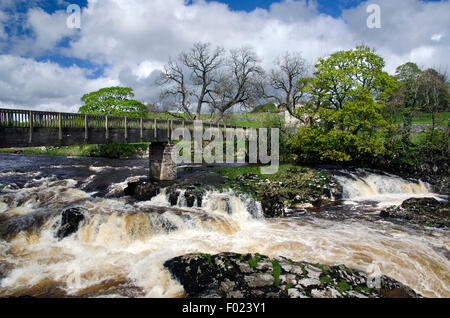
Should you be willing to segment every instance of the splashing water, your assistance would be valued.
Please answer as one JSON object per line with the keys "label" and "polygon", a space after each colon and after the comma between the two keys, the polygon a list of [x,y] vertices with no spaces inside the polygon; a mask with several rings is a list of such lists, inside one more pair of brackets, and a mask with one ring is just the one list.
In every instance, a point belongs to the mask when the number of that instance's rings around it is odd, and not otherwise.
{"label": "splashing water", "polygon": [[[187,208],[181,194],[176,207],[171,207],[165,190],[150,201],[137,203],[127,198],[97,198],[77,188],[77,183],[72,179],[58,180],[36,179],[29,187],[17,190],[6,190],[0,197],[11,198],[2,200],[0,215],[4,219],[25,217],[37,211],[58,211],[49,214],[42,226],[22,231],[11,238],[0,240],[0,296],[18,296],[149,297],[183,297],[184,289],[162,265],[166,260],[189,253],[200,252],[213,254],[223,252],[258,253],[272,257],[283,256],[296,260],[331,265],[342,264],[371,273],[385,274],[411,287],[426,297],[450,297],[449,234],[444,230],[420,230],[379,220],[371,222],[351,218],[340,222],[317,218],[293,218],[264,220],[261,205],[254,200],[231,192],[208,192],[204,195],[201,208]],[[399,198],[430,194],[426,186],[390,176],[369,175],[363,178],[355,176],[337,178],[343,183],[345,200],[384,200],[388,197]],[[85,209],[85,219],[76,233],[62,240],[54,237],[61,220],[60,209],[74,206]]]}
{"label": "splashing water", "polygon": [[423,197],[434,197],[440,201],[441,197],[432,193],[429,186],[421,181],[409,181],[394,175],[369,173],[362,169],[358,169],[353,173],[345,172],[335,176],[335,177],[343,187],[343,199],[350,202],[375,201],[381,206],[399,205],[405,200],[412,197],[418,198]]}

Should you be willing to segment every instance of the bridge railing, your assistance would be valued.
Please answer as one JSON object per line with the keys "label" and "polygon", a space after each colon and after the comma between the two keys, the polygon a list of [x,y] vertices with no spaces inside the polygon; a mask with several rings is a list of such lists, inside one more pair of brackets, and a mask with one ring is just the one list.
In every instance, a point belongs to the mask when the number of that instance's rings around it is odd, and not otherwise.
{"label": "bridge railing", "polygon": [[[139,129],[143,130],[158,129],[164,129],[172,130],[176,128],[184,127],[193,130],[194,122],[181,119],[155,119],[132,117],[109,116],[101,115],[89,115],[74,113],[46,112],[42,111],[21,110],[11,109],[0,109],[0,127],[38,128],[55,128],[59,129],[74,128],[95,128],[118,129]],[[216,127],[222,130],[226,128],[237,128],[238,126],[221,123],[215,124],[211,122],[204,122],[204,126],[209,127]]]}

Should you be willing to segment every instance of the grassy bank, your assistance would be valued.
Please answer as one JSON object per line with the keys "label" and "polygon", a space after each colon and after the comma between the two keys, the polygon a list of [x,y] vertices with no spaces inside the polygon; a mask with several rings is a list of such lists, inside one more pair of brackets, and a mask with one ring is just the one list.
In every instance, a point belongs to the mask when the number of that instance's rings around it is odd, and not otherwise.
{"label": "grassy bank", "polygon": [[99,145],[88,145],[70,146],[48,147],[15,148],[0,149],[0,153],[7,153],[12,154],[17,153],[29,155],[42,155],[61,156],[84,157],[96,157],[119,158],[132,157],[144,153],[148,150],[149,143],[134,143],[130,144],[121,144]]}
{"label": "grassy bank", "polygon": [[[412,120],[412,124],[417,125],[432,125],[432,117],[430,113],[426,113],[422,112],[421,113],[417,113],[413,118]],[[436,115],[436,126],[447,127],[449,123],[450,116],[450,112],[441,112]],[[397,119],[394,121],[398,124],[402,123],[401,119]]]}

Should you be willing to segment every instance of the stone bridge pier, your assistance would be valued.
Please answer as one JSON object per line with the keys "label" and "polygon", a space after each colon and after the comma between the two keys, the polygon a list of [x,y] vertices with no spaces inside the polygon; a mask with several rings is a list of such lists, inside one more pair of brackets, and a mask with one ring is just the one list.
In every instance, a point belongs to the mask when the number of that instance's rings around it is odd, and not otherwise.
{"label": "stone bridge pier", "polygon": [[150,174],[150,179],[153,181],[175,181],[177,178],[177,167],[176,163],[172,160],[172,153],[174,150],[174,145],[170,143],[166,142],[152,142],[149,148]]}

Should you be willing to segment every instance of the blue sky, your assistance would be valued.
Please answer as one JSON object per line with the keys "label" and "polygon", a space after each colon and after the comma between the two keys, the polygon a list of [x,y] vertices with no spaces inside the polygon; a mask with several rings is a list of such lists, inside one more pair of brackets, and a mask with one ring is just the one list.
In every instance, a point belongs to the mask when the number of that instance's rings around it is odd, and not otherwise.
{"label": "blue sky", "polygon": [[[339,17],[344,9],[352,8],[358,6],[364,0],[313,0],[318,3],[318,8],[320,12],[335,17]],[[241,10],[249,12],[257,8],[269,9],[270,5],[273,3],[281,2],[284,0],[205,0],[208,2],[219,2],[227,4],[232,10],[240,11]],[[52,13],[57,10],[65,9],[65,4],[58,4],[58,0],[48,0],[50,1],[40,0],[37,5],[47,12]],[[83,7],[87,6],[87,0],[70,0],[70,4],[77,4]],[[20,10],[26,10],[29,6],[26,2],[20,5]],[[438,2],[443,0],[420,0],[424,2]]]}
{"label": "blue sky", "polygon": [[[119,85],[133,87],[137,98],[145,102],[151,101],[158,93],[153,82],[169,58],[189,49],[195,41],[209,42],[230,49],[242,46],[252,46],[258,54],[265,69],[269,71],[277,57],[287,51],[300,52],[310,65],[314,65],[318,58],[326,56],[338,50],[350,49],[360,44],[366,44],[374,48],[386,61],[386,70],[391,73],[402,63],[412,61],[423,67],[433,67],[450,68],[450,23],[448,16],[450,1],[446,0],[335,0],[205,0],[207,5],[199,1],[167,0],[162,1],[144,0],[98,0],[89,5],[89,14],[82,12],[82,29],[72,31],[65,25],[68,15],[65,11],[69,3],[87,7],[88,0],[0,0],[0,107],[31,107],[68,111],[76,104],[84,93],[107,86]],[[367,4],[376,2],[381,6],[383,29],[371,29],[367,27]],[[267,9],[267,13],[257,14],[250,13],[257,8]],[[214,2],[225,3],[228,7],[215,5]],[[271,8],[273,2],[279,5]]]}
{"label": "blue sky", "polygon": [[[281,2],[283,0],[206,0],[209,2],[219,2],[227,4],[231,9],[239,11],[241,10],[249,12],[254,10],[256,8],[261,8],[268,9],[272,3]],[[340,16],[342,9],[350,8],[355,6],[364,1],[360,0],[316,0],[319,4],[318,8],[320,12],[331,15],[335,17]],[[57,10],[65,9],[64,4],[58,4],[58,1],[54,0],[48,1],[38,1],[37,5],[48,13],[52,13]],[[70,3],[77,4],[83,7],[87,6],[87,0],[71,0]],[[19,6],[19,10],[25,11],[29,5],[25,3]],[[429,1],[437,1],[435,0],[426,0]]]}
{"label": "blue sky", "polygon": [[[341,15],[342,9],[350,8],[356,6],[363,1],[360,0],[317,0],[318,4],[318,8],[321,13],[328,14],[332,16],[337,17]],[[270,0],[220,0],[217,2],[222,2],[228,4],[231,8],[235,10],[239,10],[252,11],[257,7],[261,8],[268,9],[272,3],[277,2],[281,2],[281,0],[276,1]]]}

